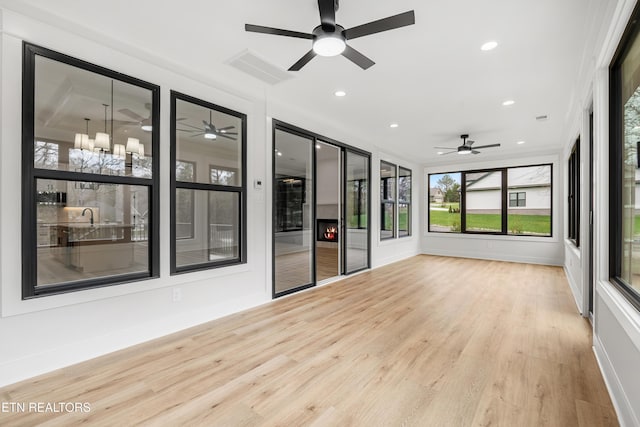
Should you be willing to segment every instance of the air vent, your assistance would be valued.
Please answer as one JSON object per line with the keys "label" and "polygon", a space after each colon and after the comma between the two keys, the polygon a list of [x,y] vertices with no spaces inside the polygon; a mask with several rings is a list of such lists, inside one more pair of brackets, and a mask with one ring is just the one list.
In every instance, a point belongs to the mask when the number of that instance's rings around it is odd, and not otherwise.
{"label": "air vent", "polygon": [[536,120],[539,121],[545,121],[549,119],[548,115],[538,115],[540,116],[536,116]]}
{"label": "air vent", "polygon": [[227,61],[228,64],[264,82],[270,85],[274,85],[286,80],[293,78],[291,74],[261,58],[249,50],[245,50]]}

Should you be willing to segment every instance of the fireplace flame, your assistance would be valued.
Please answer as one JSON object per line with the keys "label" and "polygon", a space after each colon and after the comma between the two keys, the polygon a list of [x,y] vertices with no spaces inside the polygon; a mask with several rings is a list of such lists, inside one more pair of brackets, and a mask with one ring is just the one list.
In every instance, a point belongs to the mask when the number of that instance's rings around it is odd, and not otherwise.
{"label": "fireplace flame", "polygon": [[333,226],[329,226],[331,227],[327,227],[325,232],[324,233],[324,237],[328,240],[336,240],[337,228]]}

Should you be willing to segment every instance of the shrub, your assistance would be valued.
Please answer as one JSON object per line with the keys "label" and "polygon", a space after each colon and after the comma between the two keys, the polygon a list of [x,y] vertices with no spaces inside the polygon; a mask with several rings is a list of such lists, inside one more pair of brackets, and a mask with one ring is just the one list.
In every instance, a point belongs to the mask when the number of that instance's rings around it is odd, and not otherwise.
{"label": "shrub", "polygon": [[460,232],[461,230],[461,226],[460,221],[456,220],[455,219],[452,223],[451,227],[451,231],[454,232]]}

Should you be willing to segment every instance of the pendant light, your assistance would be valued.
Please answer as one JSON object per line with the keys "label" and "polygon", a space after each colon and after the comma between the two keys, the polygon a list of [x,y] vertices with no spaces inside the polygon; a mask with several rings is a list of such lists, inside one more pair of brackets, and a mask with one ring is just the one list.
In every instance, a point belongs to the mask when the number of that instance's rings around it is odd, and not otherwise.
{"label": "pendant light", "polygon": [[94,145],[95,149],[102,151],[110,151],[110,138],[107,132],[107,110],[108,104],[103,104],[104,108],[104,132],[100,132],[96,133]]}

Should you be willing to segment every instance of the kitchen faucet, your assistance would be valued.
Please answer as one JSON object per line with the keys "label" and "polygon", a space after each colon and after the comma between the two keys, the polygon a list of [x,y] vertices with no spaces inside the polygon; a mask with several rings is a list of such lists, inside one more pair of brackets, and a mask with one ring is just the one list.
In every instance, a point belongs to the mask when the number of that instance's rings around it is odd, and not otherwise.
{"label": "kitchen faucet", "polygon": [[94,214],[92,209],[88,207],[86,208],[84,208],[81,214],[83,216],[85,216],[85,212],[88,210],[90,213],[90,225],[93,226],[94,224]]}

